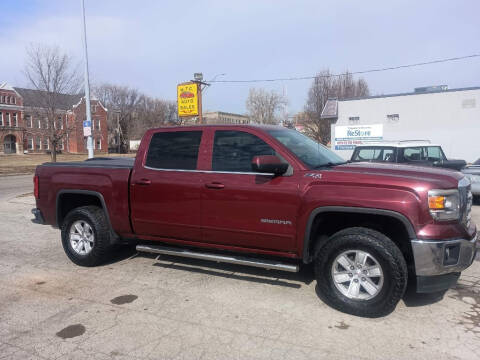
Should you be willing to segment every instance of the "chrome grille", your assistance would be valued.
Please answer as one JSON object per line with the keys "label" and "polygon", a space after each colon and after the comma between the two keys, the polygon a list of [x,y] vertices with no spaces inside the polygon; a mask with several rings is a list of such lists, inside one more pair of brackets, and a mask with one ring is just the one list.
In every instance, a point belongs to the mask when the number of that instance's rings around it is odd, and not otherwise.
{"label": "chrome grille", "polygon": [[471,191],[471,187],[470,183],[468,179],[464,177],[463,179],[459,181],[459,187],[458,187],[460,198],[460,219],[463,225],[467,228],[469,228],[471,221],[471,213],[473,198]]}

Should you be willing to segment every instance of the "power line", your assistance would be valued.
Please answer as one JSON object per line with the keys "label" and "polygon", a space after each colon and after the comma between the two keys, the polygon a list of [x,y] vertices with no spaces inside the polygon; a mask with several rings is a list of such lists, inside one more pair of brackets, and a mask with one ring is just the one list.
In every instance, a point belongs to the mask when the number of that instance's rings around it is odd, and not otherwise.
{"label": "power line", "polygon": [[429,65],[454,61],[462,60],[471,58],[480,57],[480,54],[473,54],[471,55],[457,57],[447,58],[418,63],[396,66],[380,68],[373,69],[346,73],[323,75],[313,76],[295,77],[264,79],[240,80],[214,80],[209,82],[214,83],[249,83],[264,82],[287,81],[306,80],[318,78],[338,77],[347,75],[348,74],[354,75],[378,72],[407,68]]}

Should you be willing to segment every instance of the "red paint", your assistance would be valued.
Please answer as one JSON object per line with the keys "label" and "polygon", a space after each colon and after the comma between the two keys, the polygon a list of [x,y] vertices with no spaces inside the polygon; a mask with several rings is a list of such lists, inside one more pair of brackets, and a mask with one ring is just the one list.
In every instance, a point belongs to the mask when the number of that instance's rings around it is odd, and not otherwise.
{"label": "red paint", "polygon": [[[287,149],[269,135],[263,127],[243,126],[192,126],[149,130],[143,137],[131,175],[129,169],[116,169],[38,166],[36,174],[40,180],[39,197],[36,202],[48,224],[55,224],[55,200],[57,192],[62,189],[81,189],[99,191],[105,199],[113,229],[121,236],[186,245],[298,258],[302,256],[304,235],[310,215],[315,208],[327,206],[343,206],[390,210],[402,214],[410,221],[419,239],[471,238],[475,232],[474,224],[468,230],[456,222],[443,223],[434,221],[427,209],[427,194],[430,189],[456,188],[461,174],[447,170],[399,165],[362,163],[342,165],[322,170],[310,170]],[[214,131],[232,129],[249,132],[256,135],[273,147],[279,155],[289,163],[294,172],[291,176],[272,177],[267,175],[211,172],[211,165]],[[151,137],[155,132],[203,130],[196,171],[152,170],[145,167],[145,159]]]}
{"label": "red paint", "polygon": [[195,96],[194,93],[186,91],[187,92],[182,92],[180,95],[181,98],[193,98]]}

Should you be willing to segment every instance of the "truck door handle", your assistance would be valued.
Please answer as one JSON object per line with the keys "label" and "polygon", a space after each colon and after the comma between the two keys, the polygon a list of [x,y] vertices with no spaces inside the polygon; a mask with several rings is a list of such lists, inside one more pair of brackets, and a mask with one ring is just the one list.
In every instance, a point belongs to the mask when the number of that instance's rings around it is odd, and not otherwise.
{"label": "truck door handle", "polygon": [[226,186],[224,184],[217,182],[211,182],[213,183],[209,183],[205,184],[206,187],[210,189],[222,189]]}
{"label": "truck door handle", "polygon": [[144,185],[142,186],[149,185],[151,184],[151,180],[143,178],[138,180],[134,183],[138,185]]}

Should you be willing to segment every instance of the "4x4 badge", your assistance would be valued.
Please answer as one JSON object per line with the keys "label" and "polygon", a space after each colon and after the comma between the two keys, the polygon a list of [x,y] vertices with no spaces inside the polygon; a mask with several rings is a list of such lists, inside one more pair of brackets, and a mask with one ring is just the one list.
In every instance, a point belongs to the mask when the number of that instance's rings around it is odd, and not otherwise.
{"label": "4x4 badge", "polygon": [[315,179],[320,179],[322,178],[322,174],[320,173],[307,173],[303,176],[307,177],[311,177]]}

